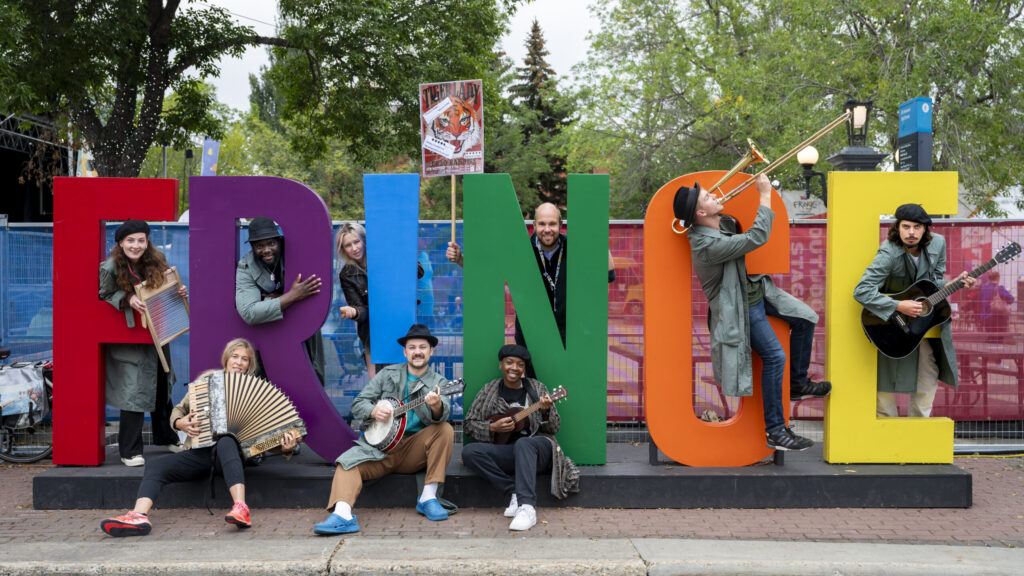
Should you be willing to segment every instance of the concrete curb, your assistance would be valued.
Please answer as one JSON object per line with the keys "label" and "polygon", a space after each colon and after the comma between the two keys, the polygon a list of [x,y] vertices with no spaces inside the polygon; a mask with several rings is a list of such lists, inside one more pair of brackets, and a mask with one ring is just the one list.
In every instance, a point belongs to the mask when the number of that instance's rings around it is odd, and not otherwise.
{"label": "concrete curb", "polygon": [[547,539],[524,537],[464,539],[366,539],[359,537],[253,541],[209,540],[149,541],[141,538],[79,542],[6,543],[0,551],[0,574],[15,576],[47,574],[164,574],[178,576],[221,574],[297,575],[302,574],[384,574],[549,575],[568,574],[685,575],[828,576],[925,575],[929,576],[1024,575],[1024,550],[960,546],[626,538],[614,539],[563,538]]}
{"label": "concrete curb", "polygon": [[689,575],[824,576],[908,576],[912,575],[931,576],[1024,575],[1024,550],[1018,549],[936,545],[903,545],[891,544],[702,540],[660,539],[632,539],[638,552],[648,565],[650,576]]}

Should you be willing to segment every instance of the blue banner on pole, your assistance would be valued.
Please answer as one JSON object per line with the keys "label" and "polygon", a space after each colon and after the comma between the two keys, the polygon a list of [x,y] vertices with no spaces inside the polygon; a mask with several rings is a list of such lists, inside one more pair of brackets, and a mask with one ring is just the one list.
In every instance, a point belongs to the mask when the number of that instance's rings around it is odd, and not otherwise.
{"label": "blue banner on pole", "polygon": [[218,161],[220,142],[215,140],[205,139],[203,145],[203,149],[201,167],[201,176],[217,176]]}
{"label": "blue banner on pole", "polygon": [[419,174],[366,174],[364,178],[364,203],[367,235],[366,246],[368,281],[368,292],[374,296],[369,300],[372,362],[377,363],[400,363],[406,361],[396,340],[405,335],[412,324],[416,323],[417,257],[417,240],[419,209]]}

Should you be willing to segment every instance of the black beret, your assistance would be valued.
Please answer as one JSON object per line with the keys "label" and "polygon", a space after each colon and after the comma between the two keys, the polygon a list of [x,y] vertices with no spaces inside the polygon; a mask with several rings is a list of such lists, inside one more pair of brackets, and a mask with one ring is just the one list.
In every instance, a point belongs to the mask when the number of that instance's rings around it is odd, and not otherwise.
{"label": "black beret", "polygon": [[117,228],[115,232],[115,242],[120,243],[123,239],[132,234],[141,232],[149,236],[150,232],[150,227],[145,221],[139,220],[127,220]]}
{"label": "black beret", "polygon": [[693,187],[682,186],[676,192],[673,203],[673,209],[675,217],[683,222],[687,226],[692,225],[695,215],[699,193],[699,185],[695,182]]}
{"label": "black beret", "polygon": [[521,359],[525,362],[529,362],[531,358],[527,348],[514,344],[501,346],[498,355],[499,362],[500,361],[507,357],[516,357]]}
{"label": "black beret", "polygon": [[894,215],[897,220],[904,220],[914,222],[925,225],[932,225],[932,220],[924,209],[920,204],[903,204],[897,208]]}

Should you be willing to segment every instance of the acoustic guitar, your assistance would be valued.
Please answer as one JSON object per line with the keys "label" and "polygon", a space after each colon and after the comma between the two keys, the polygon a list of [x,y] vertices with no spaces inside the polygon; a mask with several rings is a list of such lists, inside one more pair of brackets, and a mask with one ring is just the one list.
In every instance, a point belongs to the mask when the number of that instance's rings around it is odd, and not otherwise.
{"label": "acoustic guitar", "polygon": [[[916,318],[912,318],[896,311],[888,320],[880,318],[866,309],[862,310],[861,322],[865,334],[881,353],[890,358],[897,359],[906,357],[916,350],[924,336],[930,329],[949,321],[952,312],[947,298],[964,286],[963,281],[959,280],[954,281],[940,289],[929,280],[919,280],[904,291],[889,296],[896,300],[916,300],[922,303],[922,313]],[[1021,253],[1021,246],[1015,242],[1011,242],[996,254],[994,258],[968,273],[973,278],[978,278],[997,264],[1007,262]]]}
{"label": "acoustic guitar", "polygon": [[[371,418],[364,423],[363,435],[366,442],[375,448],[384,452],[388,452],[396,446],[402,438],[405,432],[408,412],[426,402],[426,395],[405,404],[397,398],[385,397],[377,402],[376,407],[387,406],[393,410],[387,421],[381,421]],[[465,388],[464,380],[460,378],[440,388],[439,396],[450,396],[460,394]]]}
{"label": "acoustic guitar", "polygon": [[[510,416],[515,424],[515,428],[509,432],[495,432],[493,435],[493,443],[497,445],[503,445],[508,443],[514,436],[519,434],[525,428],[527,418],[534,412],[540,409],[540,402],[533,404],[526,408],[513,407],[503,413],[496,413],[486,417],[489,421],[493,422]],[[563,399],[567,396],[567,392],[563,387],[559,387],[549,394],[552,401],[556,402]]]}

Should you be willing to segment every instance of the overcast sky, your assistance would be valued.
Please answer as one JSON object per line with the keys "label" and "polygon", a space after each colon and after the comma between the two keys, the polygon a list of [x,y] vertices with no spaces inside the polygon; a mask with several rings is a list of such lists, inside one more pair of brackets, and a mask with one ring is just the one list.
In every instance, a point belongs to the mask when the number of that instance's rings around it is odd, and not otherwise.
{"label": "overcast sky", "polygon": [[[526,51],[524,45],[534,18],[538,20],[544,34],[549,55],[548,62],[560,77],[569,77],[572,66],[585,58],[587,47],[586,34],[597,27],[597,22],[592,19],[587,7],[591,0],[535,0],[520,8],[510,23],[510,31],[502,40],[502,47],[517,66],[521,66]],[[240,58],[223,58],[220,64],[221,76],[209,80],[216,87],[219,100],[237,110],[248,110],[249,87],[248,76],[259,72],[260,66],[268,63],[265,48],[251,48]],[[273,35],[278,3],[274,0],[215,0],[211,3],[219,5],[230,11],[238,22],[252,27],[261,35]],[[437,78],[430,81],[457,80],[454,78]]]}

